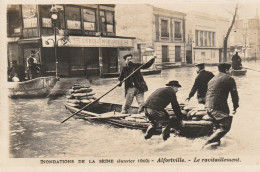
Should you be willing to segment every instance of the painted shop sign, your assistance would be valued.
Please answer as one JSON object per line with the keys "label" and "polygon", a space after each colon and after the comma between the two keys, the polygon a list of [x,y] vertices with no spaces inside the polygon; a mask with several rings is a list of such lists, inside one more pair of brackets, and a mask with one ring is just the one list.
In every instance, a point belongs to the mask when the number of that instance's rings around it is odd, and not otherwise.
{"label": "painted shop sign", "polygon": [[37,18],[36,17],[34,18],[23,19],[24,28],[32,28],[37,27]]}
{"label": "painted shop sign", "polygon": [[52,27],[52,23],[51,18],[42,18],[42,27],[52,28],[50,27]]}
{"label": "painted shop sign", "polygon": [[[89,37],[71,36],[70,35],[69,40],[64,46],[64,43],[61,36],[57,36],[58,46],[61,47],[132,47],[134,46],[133,39],[119,38],[109,38]],[[53,47],[54,45],[54,36],[43,36],[42,39],[42,43],[43,47]]]}

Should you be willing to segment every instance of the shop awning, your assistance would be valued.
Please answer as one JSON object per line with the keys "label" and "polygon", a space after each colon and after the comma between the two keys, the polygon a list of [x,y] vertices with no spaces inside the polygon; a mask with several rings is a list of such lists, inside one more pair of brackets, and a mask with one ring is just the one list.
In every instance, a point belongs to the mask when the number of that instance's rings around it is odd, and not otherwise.
{"label": "shop awning", "polygon": [[17,42],[20,38],[21,37],[8,37],[7,40],[8,43],[13,42]]}
{"label": "shop awning", "polygon": [[32,38],[30,39],[21,39],[17,42],[20,44],[25,44],[30,43],[39,44],[41,42],[41,38]]}
{"label": "shop awning", "polygon": [[[119,48],[130,47],[128,48],[134,47],[134,39],[132,38],[122,38],[118,37],[114,38],[110,37],[99,37],[79,36],[69,36],[69,41],[66,42],[66,43],[62,40],[62,36],[57,35],[58,46],[61,47],[110,47]],[[54,45],[54,36],[43,36],[42,39],[42,46],[45,47],[53,47]]]}

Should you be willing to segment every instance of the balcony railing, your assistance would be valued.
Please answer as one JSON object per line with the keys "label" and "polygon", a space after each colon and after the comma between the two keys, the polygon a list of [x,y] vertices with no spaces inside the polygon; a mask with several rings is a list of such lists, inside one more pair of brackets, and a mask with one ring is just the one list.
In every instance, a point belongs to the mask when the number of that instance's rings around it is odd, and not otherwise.
{"label": "balcony railing", "polygon": [[181,39],[182,38],[182,34],[180,33],[175,33],[174,36],[175,39]]}
{"label": "balcony railing", "polygon": [[169,37],[169,32],[161,32],[161,37]]}

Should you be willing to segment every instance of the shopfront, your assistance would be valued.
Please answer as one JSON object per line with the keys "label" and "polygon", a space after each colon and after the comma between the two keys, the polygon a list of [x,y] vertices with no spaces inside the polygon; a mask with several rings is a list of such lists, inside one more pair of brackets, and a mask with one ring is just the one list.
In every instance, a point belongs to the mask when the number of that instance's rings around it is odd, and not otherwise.
{"label": "shopfront", "polygon": [[[126,49],[133,48],[134,44],[134,38],[116,37],[117,38],[97,37],[71,36],[70,35],[69,40],[65,45],[62,41],[58,41],[57,53],[58,63],[58,76],[83,76],[98,75],[102,76],[104,74],[115,73],[119,72],[118,66],[119,53],[119,49],[122,50]],[[46,74],[51,74],[55,72],[55,63],[53,42],[51,40],[47,45],[46,41],[54,38],[51,36],[42,36],[42,62],[43,62]],[[57,40],[59,40],[63,37],[57,35]],[[101,51],[98,49],[101,48]]]}

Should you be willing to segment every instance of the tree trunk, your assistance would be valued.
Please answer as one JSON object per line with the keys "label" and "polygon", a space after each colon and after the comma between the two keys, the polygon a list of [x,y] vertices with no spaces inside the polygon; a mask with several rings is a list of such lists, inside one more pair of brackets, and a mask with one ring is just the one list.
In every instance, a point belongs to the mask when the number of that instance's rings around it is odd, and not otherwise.
{"label": "tree trunk", "polygon": [[230,26],[224,39],[223,45],[224,43],[223,48],[223,62],[227,62],[227,45],[229,36],[235,22],[235,20],[237,13],[238,8],[238,4],[237,4],[235,9],[235,13],[234,13],[232,22]]}

